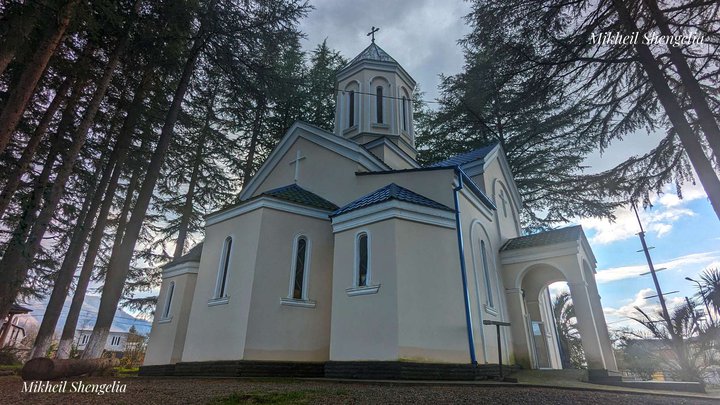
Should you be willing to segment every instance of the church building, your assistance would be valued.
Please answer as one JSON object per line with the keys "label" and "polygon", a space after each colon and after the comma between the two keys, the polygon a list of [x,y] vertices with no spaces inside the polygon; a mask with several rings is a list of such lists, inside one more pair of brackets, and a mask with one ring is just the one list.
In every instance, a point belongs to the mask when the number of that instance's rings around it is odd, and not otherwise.
{"label": "church building", "polygon": [[[472,378],[474,370],[496,366],[501,352],[503,364],[515,364],[527,368],[561,368],[560,348],[552,314],[548,284],[567,281],[577,313],[577,323],[589,369],[617,370],[595,279],[596,260],[581,226],[522,236],[520,220],[521,198],[500,144],[492,144],[426,167],[417,163],[411,101],[415,82],[405,68],[373,42],[338,73],[335,128],[333,133],[299,121],[294,124],[240,194],[241,203],[206,216],[205,239],[184,256],[164,266],[157,308],[141,375],[265,375],[407,378]],[[509,323],[499,329],[485,321]]]}

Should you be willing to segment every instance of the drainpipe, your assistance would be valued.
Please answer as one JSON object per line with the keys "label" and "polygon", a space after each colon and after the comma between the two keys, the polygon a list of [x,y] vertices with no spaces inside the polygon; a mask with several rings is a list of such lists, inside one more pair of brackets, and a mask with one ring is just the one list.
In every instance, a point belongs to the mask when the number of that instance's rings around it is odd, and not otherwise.
{"label": "drainpipe", "polygon": [[462,227],[460,215],[459,198],[458,192],[463,189],[463,181],[464,173],[457,166],[455,170],[458,180],[458,186],[453,189],[454,195],[455,214],[460,264],[463,288],[467,333],[470,357],[472,365],[477,366],[477,362],[475,354],[475,350],[474,337],[471,314],[470,301],[467,283],[467,277]]}

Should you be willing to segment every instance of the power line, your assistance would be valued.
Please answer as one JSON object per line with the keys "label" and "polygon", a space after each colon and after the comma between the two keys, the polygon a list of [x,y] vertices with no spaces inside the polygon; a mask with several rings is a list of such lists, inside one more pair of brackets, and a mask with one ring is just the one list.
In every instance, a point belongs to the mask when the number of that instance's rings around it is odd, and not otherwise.
{"label": "power line", "polygon": [[[415,100],[411,97],[399,97],[384,95],[380,96],[382,98],[401,100],[405,99],[405,100],[413,102],[416,101],[427,103],[442,104],[442,101],[432,100],[434,101],[426,100]],[[358,90],[344,90],[337,88],[333,88],[334,91],[337,92],[347,93],[352,92],[355,94],[367,95],[371,96],[378,97],[378,95],[373,93],[362,92]]]}

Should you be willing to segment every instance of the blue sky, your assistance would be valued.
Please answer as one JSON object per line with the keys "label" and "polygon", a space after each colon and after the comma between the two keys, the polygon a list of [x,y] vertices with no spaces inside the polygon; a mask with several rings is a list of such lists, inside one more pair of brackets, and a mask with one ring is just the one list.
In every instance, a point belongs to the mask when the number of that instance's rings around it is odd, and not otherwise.
{"label": "blue sky", "polygon": [[[685,296],[693,296],[697,290],[697,285],[684,279],[688,277],[698,279],[698,274],[708,267],[720,267],[720,226],[705,194],[699,186],[688,186],[683,191],[684,199],[680,200],[672,191],[655,199],[654,207],[640,212],[640,217],[646,230],[647,245],[656,247],[650,251],[656,268],[666,267],[668,269],[658,272],[658,278],[663,292],[680,291],[666,297],[670,306],[683,302]],[[649,271],[643,254],[638,236],[633,234],[639,231],[636,219],[629,209],[618,212],[618,221],[614,223],[596,219],[585,219],[579,221],[584,227],[598,262],[596,278],[609,326],[615,328],[622,326],[636,326],[635,321],[628,321],[627,317],[635,314],[635,306],[652,311],[659,311],[659,302],[656,298],[647,300],[641,298],[656,294],[651,276],[639,274]]]}
{"label": "blue sky", "polygon": [[[370,43],[366,35],[372,26],[380,27],[376,42],[400,63],[419,83],[429,101],[438,96],[439,74],[450,75],[460,72],[463,66],[463,54],[456,42],[469,31],[462,18],[470,11],[470,4],[461,0],[313,0],[314,9],[301,23],[301,30],[308,35],[303,44],[306,50],[310,50],[327,38],[328,44],[350,59]],[[651,251],[656,267],[669,267],[658,274],[663,291],[680,290],[678,294],[667,296],[671,305],[695,293],[694,285],[683,278],[687,276],[695,278],[705,268],[713,265],[720,267],[720,224],[700,186],[687,184],[683,189],[684,200],[678,199],[672,187],[654,199],[654,207],[640,213],[647,233],[648,244],[656,247]],[[618,210],[616,223],[594,218],[577,219],[577,223],[583,225],[597,259],[597,277],[599,290],[610,328],[635,325],[626,317],[633,314],[635,305],[652,311],[660,308],[657,299],[645,300],[641,298],[655,294],[651,277],[638,275],[648,269],[636,234],[639,230],[635,217],[629,209]],[[643,154],[655,146],[661,134],[639,132],[611,145],[603,154],[595,153],[585,161],[591,172],[605,170],[633,155]]]}

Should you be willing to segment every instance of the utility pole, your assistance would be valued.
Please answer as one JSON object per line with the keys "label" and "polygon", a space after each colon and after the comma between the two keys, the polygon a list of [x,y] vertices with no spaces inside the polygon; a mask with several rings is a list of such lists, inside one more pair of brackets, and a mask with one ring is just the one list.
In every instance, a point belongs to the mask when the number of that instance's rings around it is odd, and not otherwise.
{"label": "utility pole", "polygon": [[667,323],[668,331],[675,341],[675,335],[673,331],[671,320],[669,315],[664,297],[656,273],[645,238],[645,234],[635,203],[633,203],[632,207],[636,216],[641,231],[637,235],[639,236],[642,246],[642,251],[644,252],[657,293],[657,296],[661,304],[663,317]]}

